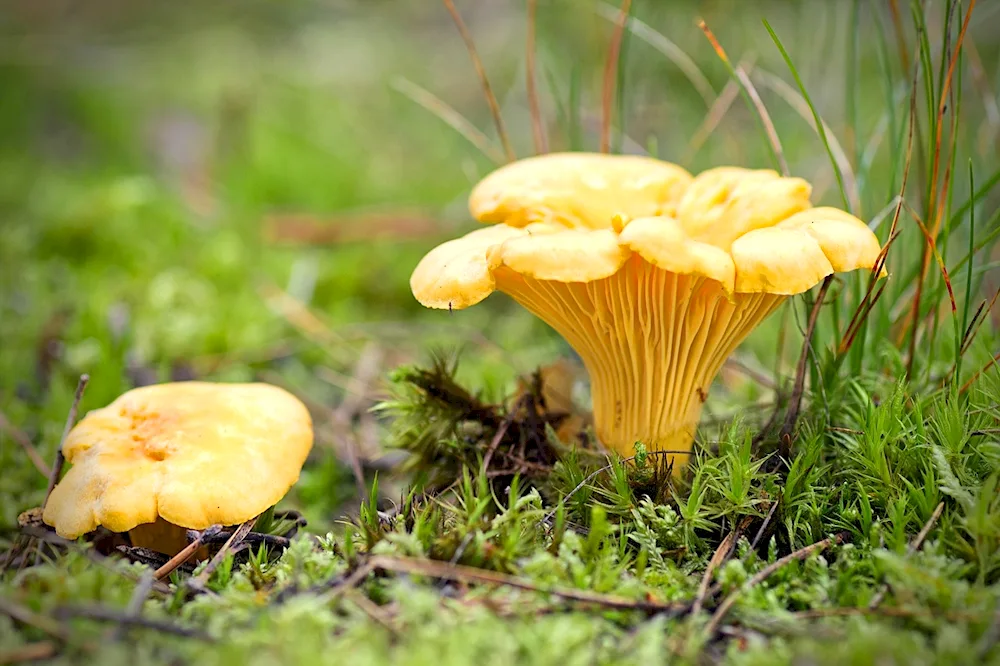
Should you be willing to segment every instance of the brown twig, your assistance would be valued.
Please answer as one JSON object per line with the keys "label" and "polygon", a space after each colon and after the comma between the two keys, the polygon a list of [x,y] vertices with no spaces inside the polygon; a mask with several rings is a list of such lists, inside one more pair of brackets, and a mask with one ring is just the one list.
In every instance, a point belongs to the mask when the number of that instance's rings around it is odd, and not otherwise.
{"label": "brown twig", "polygon": [[[524,402],[530,402],[523,399],[519,399],[514,403],[509,412],[500,425],[490,443],[482,463],[482,472],[487,473],[491,461],[500,443],[512,424],[518,412],[522,407]],[[526,397],[531,394],[526,394]]]}
{"label": "brown twig", "polygon": [[[931,516],[918,534],[908,546],[906,554],[911,555],[921,548],[924,541],[935,524],[940,517],[944,507],[944,503],[942,500],[937,506]],[[872,611],[876,610],[882,603],[888,591],[889,587],[889,583],[884,583],[868,605],[868,609]]]}
{"label": "brown twig", "polygon": [[820,309],[824,301],[826,293],[833,279],[833,274],[825,278],[818,292],[810,314],[803,342],[802,350],[797,364],[795,378],[786,416],[779,433],[779,454],[787,463],[791,455],[791,435],[797,421],[801,405],[804,389],[807,362],[813,335],[818,319]]}
{"label": "brown twig", "polygon": [[243,542],[256,523],[257,516],[243,523],[230,534],[222,546],[198,575],[188,581],[188,587],[197,591],[202,591],[213,573],[226,557],[238,546]]}
{"label": "brown twig", "polygon": [[751,550],[755,549],[765,532],[777,510],[780,500],[775,499],[772,503],[771,507],[750,545]]}
{"label": "brown twig", "polygon": [[65,627],[52,618],[44,616],[0,596],[0,613],[9,617],[17,622],[34,627],[54,638],[62,642],[68,641],[69,635]]}
{"label": "brown twig", "polygon": [[456,8],[452,0],[442,0],[458,30],[465,45],[481,83],[499,137],[508,161],[516,160],[516,156],[509,140],[500,110],[499,104],[490,84],[483,64],[475,47],[474,41],[467,27]]}
{"label": "brown twig", "polygon": [[40,508],[44,509],[52,492],[59,480],[65,461],[63,447],[70,432],[76,421],[80,402],[89,381],[89,375],[81,374],[75,392],[73,401],[69,410],[64,428],[56,454],[56,460],[50,471],[45,498]]}
{"label": "brown twig", "polygon": [[50,469],[27,435],[21,430],[12,424],[4,413],[0,410],[0,430],[5,432],[19,444],[38,471],[46,478],[50,476]]}
{"label": "brown twig", "polygon": [[214,641],[211,637],[204,632],[169,622],[129,614],[120,610],[98,606],[63,606],[55,609],[54,616],[61,619],[72,618],[112,622],[134,627],[144,628],[168,634],[189,638],[194,638],[205,641]]}
{"label": "brown twig", "polygon": [[739,588],[726,597],[716,610],[705,630],[707,637],[711,637],[716,631],[719,625],[741,594],[766,580],[772,574],[792,561],[801,560],[832,545],[841,543],[844,539],[840,534],[822,540],[804,548],[798,550],[772,563],[753,576]]}
{"label": "brown twig", "polygon": [[602,117],[600,139],[600,152],[605,153],[610,152],[611,119],[615,84],[621,47],[626,23],[628,19],[632,0],[623,0],[621,6],[605,63],[602,97]]}
{"label": "brown twig", "polygon": [[968,381],[966,381],[960,389],[959,392],[961,394],[965,393],[978,378],[981,375],[992,366],[997,364],[1000,359],[1000,352],[997,352],[987,363],[970,377]]}
{"label": "brown twig", "polygon": [[[131,597],[128,605],[125,611],[126,616],[133,618],[140,616],[142,613],[142,607],[151,592],[156,581],[151,573],[147,568],[142,575]],[[129,624],[124,622],[117,625],[108,636],[111,641],[117,641],[124,637]]]}
{"label": "brown twig", "polygon": [[964,354],[972,343],[982,325],[987,319],[992,312],[994,306],[1000,297],[1000,288],[998,288],[994,295],[987,305],[986,299],[981,303],[973,317],[970,320],[966,330],[962,338],[962,342],[960,346],[960,353]]}
{"label": "brown twig", "polygon": [[541,112],[536,82],[535,49],[536,16],[537,0],[528,0],[527,5],[526,67],[527,91],[535,149],[537,154],[543,154],[548,152],[547,144],[542,113]]}
{"label": "brown twig", "polygon": [[353,589],[348,591],[345,596],[363,612],[376,622],[393,634],[398,633],[387,612],[380,606],[359,591]]}
{"label": "brown twig", "polygon": [[221,530],[221,526],[217,525],[213,525],[200,532],[195,533],[197,536],[185,547],[154,572],[154,580],[161,580],[170,574],[178,567],[187,562],[204,543],[206,537],[217,535]]}
{"label": "brown twig", "polygon": [[842,607],[840,608],[823,608],[792,612],[791,615],[796,618],[807,619],[818,619],[832,617],[846,617],[864,615],[873,615],[904,618],[941,616],[951,622],[969,622],[981,619],[981,614],[946,611],[936,615],[931,609],[910,609],[898,607],[882,607],[875,609],[864,607]]}
{"label": "brown twig", "polygon": [[691,610],[691,615],[696,615],[701,611],[703,603],[708,591],[710,581],[713,573],[720,566],[728,559],[735,545],[739,528],[734,528],[720,543],[709,562],[703,575],[694,601]]}
{"label": "brown twig", "polygon": [[[320,587],[326,588],[325,598],[331,600],[341,596],[358,585],[376,569],[373,560],[370,559],[345,576],[337,576],[331,583]],[[279,599],[283,596],[284,595],[279,595]]]}
{"label": "brown twig", "polygon": [[[289,537],[281,536],[250,531],[243,539],[243,542],[249,545],[263,545],[281,550],[287,549],[292,541]],[[228,530],[220,530],[218,532],[204,536],[202,541],[203,545],[210,545],[222,543],[228,540],[231,534]]]}
{"label": "brown twig", "polygon": [[12,649],[0,653],[0,665],[5,665],[16,664],[33,661],[37,661],[49,659],[55,655],[57,651],[57,645],[50,641],[39,641],[28,643]]}
{"label": "brown twig", "polygon": [[453,565],[437,561],[385,556],[375,556],[369,562],[372,568],[413,575],[421,575],[446,580],[511,587],[539,593],[553,595],[569,601],[594,604],[602,607],[623,610],[639,610],[649,612],[674,612],[682,610],[687,605],[666,603],[647,600],[635,600],[583,590],[541,587],[528,580],[509,575],[462,565]]}

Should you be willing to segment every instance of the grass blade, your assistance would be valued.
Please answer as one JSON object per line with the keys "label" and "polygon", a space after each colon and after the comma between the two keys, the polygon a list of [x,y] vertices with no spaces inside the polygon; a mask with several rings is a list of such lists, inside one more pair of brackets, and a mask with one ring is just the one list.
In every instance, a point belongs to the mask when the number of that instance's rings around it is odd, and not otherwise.
{"label": "grass blade", "polygon": [[453,0],[442,0],[462,38],[468,51],[481,83],[499,137],[508,161],[516,160],[516,156],[509,140],[500,110],[499,104],[490,84],[483,64],[475,47],[474,41],[466,25],[455,7]]}
{"label": "grass blade", "polygon": [[407,97],[433,114],[461,135],[495,163],[500,164],[505,163],[505,157],[486,135],[456,110],[432,93],[412,82],[402,78],[397,78],[390,84],[393,89]]}
{"label": "grass blade", "polygon": [[755,88],[746,73],[739,69],[734,67],[725,51],[711,30],[703,20],[699,20],[698,25],[705,35],[732,78],[739,83],[741,92],[748,106],[755,111],[758,119],[765,134],[766,142],[776,165],[781,173],[786,176],[791,174],[784,156],[780,141],[772,121]]}
{"label": "grass blade", "polygon": [[[626,23],[626,27],[630,33],[661,53],[676,66],[684,74],[700,97],[704,100],[706,107],[711,107],[716,97],[714,88],[693,59],[679,47],[665,36],[641,20],[635,17],[629,17]],[[619,20],[620,13],[618,9],[605,3],[599,3],[596,10],[600,16],[612,22]]]}
{"label": "grass blade", "polygon": [[767,20],[763,18],[763,23],[771,38],[775,44],[795,80],[804,101],[807,105],[813,117],[815,127],[831,161],[845,206],[853,213],[860,214],[859,210],[852,206],[852,201],[857,201],[858,197],[856,191],[853,196],[849,198],[845,184],[845,176],[832,149],[826,130],[826,126],[811,100],[800,76],[783,44]]}
{"label": "grass blade", "polygon": [[618,64],[623,38],[625,24],[628,18],[632,0],[623,0],[605,65],[602,99],[602,117],[600,137],[600,152],[605,153],[610,152],[610,146],[612,103],[618,70]]}
{"label": "grass blade", "polygon": [[548,151],[542,115],[539,100],[536,82],[535,51],[536,14],[537,0],[528,0],[527,20],[526,55],[526,70],[527,90],[535,150],[537,154],[544,154]]}

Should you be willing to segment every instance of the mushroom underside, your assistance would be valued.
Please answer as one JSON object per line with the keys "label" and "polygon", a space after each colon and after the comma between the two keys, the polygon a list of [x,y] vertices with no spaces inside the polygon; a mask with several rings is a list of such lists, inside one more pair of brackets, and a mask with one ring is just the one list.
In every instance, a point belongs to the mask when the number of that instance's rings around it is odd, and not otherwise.
{"label": "mushroom underside", "polygon": [[730,301],[719,282],[699,276],[680,274],[658,268],[634,255],[612,276],[588,282],[561,282],[529,278],[501,265],[494,273],[497,287],[552,327],[579,353],[590,375],[596,435],[604,445],[625,456],[634,455],[636,442],[642,442],[648,451],[671,452],[663,457],[673,461],[676,472],[686,463],[707,391],[725,360],[759,323],[776,310],[787,296],[767,293],[735,293]]}

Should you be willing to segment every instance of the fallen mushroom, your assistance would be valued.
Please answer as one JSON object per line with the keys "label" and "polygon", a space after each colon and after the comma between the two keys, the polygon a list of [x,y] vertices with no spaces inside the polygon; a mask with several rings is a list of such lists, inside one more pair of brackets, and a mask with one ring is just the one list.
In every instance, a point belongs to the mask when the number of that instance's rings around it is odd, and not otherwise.
{"label": "fallen mushroom", "polygon": [[296,481],[313,442],[311,417],[304,405],[287,391],[267,384],[228,384],[190,381],[147,386],[128,391],[106,407],[90,412],[71,430],[62,448],[66,459],[73,465],[49,497],[42,518],[62,537],[74,539],[102,526],[113,532],[128,533],[133,545],[163,553],[174,554],[187,544],[186,531],[242,524],[274,506]]}
{"label": "fallen mushroom", "polygon": [[418,302],[430,308],[458,309],[479,303],[496,289],[506,293],[558,331],[580,355],[591,377],[596,436],[607,446],[628,457],[640,441],[651,451],[674,452],[675,472],[686,460],[711,383],[723,363],[748,334],[789,296],[804,292],[832,273],[873,267],[881,250],[877,238],[860,219],[832,207],[811,208],[809,182],[770,171],[728,167],[714,168],[694,177],[676,165],[645,157],[564,153],[532,157],[501,167],[475,186],[470,198],[470,211],[480,221],[498,223],[440,245],[425,256],[411,275],[411,288]]}

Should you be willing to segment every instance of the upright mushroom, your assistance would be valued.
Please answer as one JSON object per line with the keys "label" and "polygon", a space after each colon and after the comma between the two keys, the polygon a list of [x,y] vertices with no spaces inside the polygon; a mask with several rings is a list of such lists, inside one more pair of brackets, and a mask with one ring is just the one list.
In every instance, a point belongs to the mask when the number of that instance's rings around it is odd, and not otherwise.
{"label": "upright mushroom", "polygon": [[877,238],[860,219],[833,207],[811,208],[809,183],[770,171],[721,166],[693,177],[680,167],[651,158],[563,152],[524,159],[497,169],[472,190],[469,209],[479,221],[497,223],[441,245],[426,255],[411,275],[411,289],[419,302],[430,308],[459,309],[479,303],[495,290],[503,291],[558,331],[581,356],[591,377],[596,435],[606,446],[628,457],[640,441],[650,450],[674,451],[675,471],[686,461],[708,390],[721,365],[748,334],[789,296],[806,291],[832,273],[873,267],[881,250]]}
{"label": "upright mushroom", "polygon": [[53,491],[43,511],[43,520],[65,538],[76,538],[103,526],[113,532],[129,533],[132,544],[171,554],[185,545],[185,529],[201,530],[213,525],[236,525],[255,517],[277,503],[295,483],[313,442],[311,418],[303,403],[286,391],[272,385],[180,382],[141,387],[127,392],[107,406],[89,413],[70,431],[62,451],[72,466]]}

